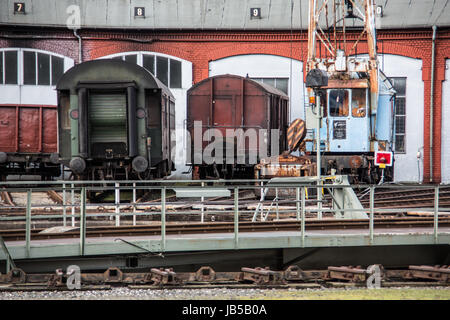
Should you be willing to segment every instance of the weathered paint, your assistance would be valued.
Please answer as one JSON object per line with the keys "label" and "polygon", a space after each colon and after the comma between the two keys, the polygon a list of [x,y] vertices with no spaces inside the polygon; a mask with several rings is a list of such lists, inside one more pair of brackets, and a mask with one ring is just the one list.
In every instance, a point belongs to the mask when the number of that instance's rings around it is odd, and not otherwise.
{"label": "weathered paint", "polygon": [[[440,228],[439,239],[435,242],[432,228],[425,228],[421,230],[401,230],[397,229],[387,230],[375,229],[374,239],[371,244],[369,233],[367,230],[360,232],[352,230],[318,231],[307,231],[303,246],[301,232],[278,232],[240,233],[237,247],[233,233],[224,234],[196,235],[168,235],[165,240],[165,252],[212,250],[259,249],[326,247],[366,246],[382,246],[450,244],[450,228]],[[86,239],[84,256],[119,254],[145,253],[149,251],[156,252],[161,251],[161,238],[156,236],[150,237],[138,236],[140,237],[121,237],[142,249],[112,238],[106,239]],[[53,240],[31,241],[30,258],[43,258],[79,256],[79,239],[69,239],[62,243],[60,239],[56,242]],[[13,259],[26,259],[26,249],[24,240],[16,242],[7,242],[6,244]],[[4,253],[0,251],[0,259],[5,259]]]}
{"label": "weathered paint", "polygon": [[48,153],[57,152],[57,132],[56,121],[57,113],[56,106],[46,105],[0,105],[0,112],[2,115],[2,119],[0,123],[0,151],[8,153]]}

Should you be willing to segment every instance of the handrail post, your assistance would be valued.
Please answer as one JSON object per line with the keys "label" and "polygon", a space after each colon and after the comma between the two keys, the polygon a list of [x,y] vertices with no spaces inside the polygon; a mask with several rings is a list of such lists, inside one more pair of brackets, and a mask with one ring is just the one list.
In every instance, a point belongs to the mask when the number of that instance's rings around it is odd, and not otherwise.
{"label": "handrail post", "polygon": [[300,220],[300,190],[298,186],[296,189],[296,219],[299,220]]}
{"label": "handrail post", "polygon": [[438,222],[439,204],[439,185],[437,185],[435,186],[434,199],[434,242],[437,243],[438,243]]}
{"label": "handrail post", "polygon": [[133,183],[133,200],[132,198],[133,204],[133,226],[136,226],[136,200],[137,202],[136,197],[137,197],[136,194],[136,183]]}
{"label": "handrail post", "polygon": [[74,184],[71,184],[71,207],[72,223],[72,227],[75,227],[75,195]]}
{"label": "handrail post", "polygon": [[234,240],[236,250],[238,247],[239,241],[238,243],[239,237],[238,239],[239,225],[238,205],[238,187],[235,187],[234,190]]}
{"label": "handrail post", "polygon": [[165,251],[166,241],[165,237],[166,235],[166,188],[164,185],[161,190],[161,252]]}
{"label": "handrail post", "polygon": [[82,186],[81,190],[80,205],[80,255],[83,256],[85,252],[85,248],[86,228],[86,188]]}
{"label": "handrail post", "polygon": [[305,213],[306,207],[305,209],[306,204],[305,197],[305,191],[306,187],[302,187],[301,192],[301,239],[302,247],[305,247]]}
{"label": "handrail post", "polygon": [[374,185],[370,186],[370,213],[369,228],[370,240],[370,244],[373,244],[374,236],[374,186],[372,186]]}
{"label": "handrail post", "polygon": [[26,255],[28,259],[30,256],[30,252],[31,232],[31,189],[30,189],[28,190],[27,191],[27,195],[26,214]]}
{"label": "handrail post", "polygon": [[67,224],[66,217],[66,185],[67,184],[63,183],[63,225],[65,228]]}
{"label": "handrail post", "polygon": [[115,185],[115,215],[116,213],[115,223],[116,227],[120,226],[120,188],[119,188],[120,186],[118,182],[116,182]]}
{"label": "handrail post", "polygon": [[276,219],[279,220],[279,205],[278,200],[279,202],[278,193],[278,188],[275,188],[275,192],[276,206]]}
{"label": "handrail post", "polygon": [[[204,223],[204,196],[202,196],[201,199],[201,223]],[[203,190],[204,184],[204,182],[201,182],[201,186]],[[203,195],[203,191],[202,189],[202,193]]]}

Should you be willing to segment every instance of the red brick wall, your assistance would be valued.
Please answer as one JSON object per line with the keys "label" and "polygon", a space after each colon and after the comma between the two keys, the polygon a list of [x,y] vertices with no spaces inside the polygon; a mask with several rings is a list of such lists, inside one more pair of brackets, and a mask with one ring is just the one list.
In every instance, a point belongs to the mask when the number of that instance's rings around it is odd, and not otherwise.
{"label": "red brick wall", "polygon": [[[208,77],[209,61],[240,54],[268,54],[294,58],[305,62],[307,54],[307,31],[296,32],[291,35],[291,31],[281,32],[165,32],[144,31],[134,32],[83,31],[79,33],[83,38],[83,61],[121,52],[134,51],[152,51],[175,56],[193,62],[193,83],[198,82]],[[427,30],[406,30],[379,31],[377,36],[379,52],[406,56],[423,60],[422,76],[424,84],[424,182],[430,182],[430,131],[431,57],[432,33],[431,28]],[[51,51],[70,57],[78,62],[78,41],[70,31],[51,30],[43,31],[18,31],[14,28],[14,34],[27,37],[19,39],[5,38],[4,35],[12,35],[7,31],[0,32],[0,47],[28,47]],[[450,29],[438,30],[436,44],[434,100],[433,171],[432,182],[437,183],[441,181],[441,126],[442,104],[442,83],[445,72],[445,59],[450,57]],[[360,42],[357,47],[357,53],[367,53],[367,46],[364,42]],[[356,34],[348,38],[356,39]],[[325,56],[325,47],[321,51]],[[32,38],[37,35],[41,38]]]}

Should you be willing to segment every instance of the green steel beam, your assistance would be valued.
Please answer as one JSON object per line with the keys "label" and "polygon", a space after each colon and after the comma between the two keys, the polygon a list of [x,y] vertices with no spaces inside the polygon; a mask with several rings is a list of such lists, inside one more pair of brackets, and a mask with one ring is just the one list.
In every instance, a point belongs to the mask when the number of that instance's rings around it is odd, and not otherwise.
{"label": "green steel beam", "polygon": [[[286,248],[317,247],[371,246],[392,245],[421,245],[450,244],[450,232],[440,234],[436,242],[433,232],[426,234],[376,234],[372,243],[369,234],[352,234],[344,235],[332,234],[328,235],[320,234],[313,235],[307,234],[302,245],[301,232],[281,232],[276,235],[244,233],[239,233],[239,241],[236,248],[236,240],[233,233],[197,238],[193,235],[180,237],[170,236],[165,238],[164,252],[211,250],[261,249]],[[126,237],[127,243],[115,239],[107,240],[93,240],[88,238],[84,246],[84,256],[145,253],[149,251],[157,253],[162,251],[162,243],[160,238],[146,239]],[[80,256],[80,244],[75,241],[64,244],[56,244],[50,241],[46,243],[42,241],[35,245],[31,244],[29,258],[44,258]],[[8,247],[11,257],[16,260],[21,259],[27,259],[26,247],[21,243],[8,242]],[[5,254],[0,252],[0,259],[6,260]]]}

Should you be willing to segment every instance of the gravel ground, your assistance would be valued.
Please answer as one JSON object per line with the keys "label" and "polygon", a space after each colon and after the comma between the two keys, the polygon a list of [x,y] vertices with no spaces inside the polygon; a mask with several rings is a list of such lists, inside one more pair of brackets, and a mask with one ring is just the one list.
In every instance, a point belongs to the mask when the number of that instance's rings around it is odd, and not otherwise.
{"label": "gravel ground", "polygon": [[242,299],[259,300],[278,300],[293,299],[297,300],[320,299],[375,299],[379,300],[388,299],[430,299],[434,300],[439,299],[450,300],[450,287],[404,288],[406,287],[374,290],[350,288],[344,289],[230,289],[223,288],[205,289],[169,289],[155,290],[131,289],[124,287],[120,287],[109,290],[83,291],[41,291],[25,292],[21,291],[15,292],[0,292],[0,300],[116,300],[214,300],[218,299],[223,300],[238,300]]}

